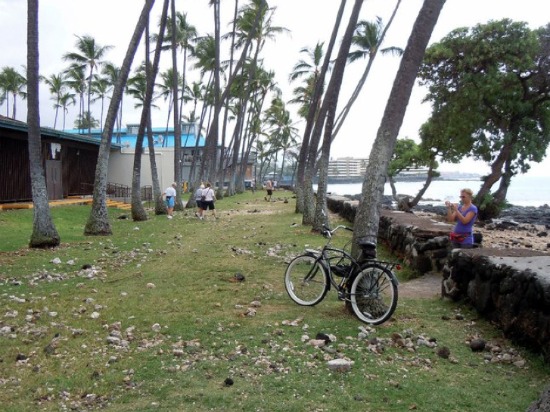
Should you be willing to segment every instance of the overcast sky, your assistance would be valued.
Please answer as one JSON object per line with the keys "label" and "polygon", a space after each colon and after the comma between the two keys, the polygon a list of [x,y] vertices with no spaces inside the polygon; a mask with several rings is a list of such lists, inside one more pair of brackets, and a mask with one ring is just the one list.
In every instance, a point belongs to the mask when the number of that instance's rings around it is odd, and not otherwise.
{"label": "overcast sky", "polygon": [[[40,73],[47,76],[64,70],[68,64],[62,60],[62,55],[75,49],[76,35],[92,35],[100,45],[115,46],[105,58],[120,66],[143,3],[139,0],[40,0]],[[292,89],[299,83],[288,85],[288,76],[296,62],[303,57],[298,51],[304,47],[313,47],[319,41],[328,41],[336,11],[340,2],[336,0],[270,0],[269,4],[276,7],[273,24],[287,28],[291,33],[279,36],[276,41],[266,44],[264,56],[266,69],[275,71],[286,101],[290,99]],[[368,157],[372,143],[375,137],[399,62],[398,58],[379,55],[363,92],[353,108],[332,149],[332,157]],[[503,18],[527,22],[531,28],[537,28],[550,22],[550,17],[543,7],[544,1],[538,0],[447,0],[430,42],[437,41],[454,29]],[[0,67],[11,66],[22,71],[26,61],[26,0],[0,0]],[[384,45],[405,47],[414,21],[422,4],[422,0],[402,0],[402,4]],[[429,117],[430,109],[420,103],[426,92],[416,85],[399,137],[417,138],[419,126]],[[207,0],[180,0],[176,2],[177,10],[187,12],[189,21],[203,34],[212,32],[212,12]],[[396,2],[387,0],[366,0],[360,18],[370,20],[379,15],[386,23]],[[350,65],[346,72],[341,98],[347,99],[364,67],[364,61]],[[41,87],[41,123],[45,126],[53,126],[54,113],[48,90]],[[233,13],[234,1],[224,0],[222,4],[222,31],[229,31],[228,23]],[[482,165],[465,161],[460,165],[445,166],[441,169],[485,172]],[[166,125],[166,110],[153,110],[153,125],[160,127]],[[139,112],[128,110],[132,104],[127,102],[123,122],[134,123],[139,122]],[[550,175],[550,160],[546,159],[543,165],[534,165],[531,174]],[[26,120],[25,103],[19,101],[17,119]],[[73,107],[67,121],[68,128],[72,126],[78,109]],[[156,22],[160,13],[161,1],[157,0],[153,13]],[[163,66],[168,66],[170,56],[163,57]],[[5,105],[0,107],[0,113],[6,115]],[[141,55],[136,57],[135,64],[143,60]],[[348,10],[353,2],[349,1]]]}

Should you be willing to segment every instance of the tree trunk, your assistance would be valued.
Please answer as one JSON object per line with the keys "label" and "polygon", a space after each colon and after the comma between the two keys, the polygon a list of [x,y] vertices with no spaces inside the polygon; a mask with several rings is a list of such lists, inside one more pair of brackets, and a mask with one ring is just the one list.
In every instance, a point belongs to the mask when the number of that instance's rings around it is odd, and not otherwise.
{"label": "tree trunk", "polygon": [[177,29],[176,24],[177,20],[175,4],[175,0],[171,0],[171,27],[172,31],[171,46],[173,76],[172,83],[173,106],[174,126],[174,180],[177,184],[176,189],[176,196],[174,210],[183,210],[183,204],[181,199],[182,183],[182,166],[181,131],[181,118],[179,118],[178,76],[177,63],[177,38],[176,40]]}
{"label": "tree trunk", "polygon": [[425,0],[415,22],[389,97],[379,129],[369,157],[369,161],[365,178],[362,189],[362,199],[358,207],[354,224],[353,246],[352,253],[358,257],[357,239],[365,237],[370,241],[376,243],[379,225],[379,207],[383,196],[385,180],[388,165],[394,150],[396,141],[406,110],[418,71],[430,38],[444,4],[444,0]]}
{"label": "tree trunk", "polygon": [[[325,77],[329,66],[331,54],[335,44],[343,13],[345,9],[346,0],[341,0],[340,6],[338,11],[332,33],[319,76],[316,81],[313,97],[310,103],[302,142],[302,146],[300,150],[298,161],[295,191],[296,195],[296,213],[305,213],[311,215],[311,209],[305,210],[306,206],[313,203],[313,197],[312,180],[310,176],[306,181],[306,170],[308,162],[308,153],[310,153],[310,140],[312,131],[317,119],[318,109],[322,96]],[[317,146],[315,146],[315,153],[317,150]],[[307,220],[310,220],[308,216]]]}
{"label": "tree trunk", "polygon": [[142,108],[142,113],[136,142],[132,184],[132,193],[131,212],[133,221],[143,221],[147,220],[147,214],[143,206],[141,195],[141,165],[143,149],[143,138],[147,129],[150,154],[152,149],[152,158],[154,164],[154,146],[152,143],[152,130],[149,126],[151,116],[150,109],[154,91],[155,81],[158,71],[162,46],[166,24],[169,0],[164,0],[163,8],[159,28],[159,30],[152,67],[149,60],[149,35],[148,24],[146,28],[145,45],[145,51],[146,55],[145,59],[146,73],[147,79],[145,96]]}
{"label": "tree trunk", "polygon": [[106,202],[107,176],[112,134],[118,110],[129,73],[131,69],[132,62],[135,55],[147,23],[148,17],[155,0],[146,0],[139,19],[129,45],[121,68],[120,75],[116,83],[108,110],[99,150],[95,175],[93,199],[91,211],[84,230],[84,235],[111,235],[112,231],[110,225]]}
{"label": "tree trunk", "polygon": [[39,57],[38,0],[28,0],[27,35],[27,88],[28,108],[27,112],[28,134],[28,145],[32,195],[34,207],[33,212],[33,229],[30,240],[29,246],[33,248],[42,248],[59,246],[60,237],[53,222],[50,212],[41,149],[40,119],[39,110]]}

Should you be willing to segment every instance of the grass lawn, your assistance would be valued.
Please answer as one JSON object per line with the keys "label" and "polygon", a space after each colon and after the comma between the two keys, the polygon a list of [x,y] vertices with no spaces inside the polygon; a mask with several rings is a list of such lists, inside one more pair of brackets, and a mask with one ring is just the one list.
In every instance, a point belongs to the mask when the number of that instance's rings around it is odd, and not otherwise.
{"label": "grass lawn", "polygon": [[[276,191],[273,202],[265,202],[263,192],[248,193],[220,200],[216,203],[219,219],[196,220],[193,211],[176,212],[173,220],[151,214],[145,223],[120,218],[130,213],[111,208],[112,237],[86,237],[82,235],[90,206],[59,207],[51,210],[63,244],[54,250],[30,250],[26,248],[32,228],[32,210],[0,211],[0,409],[6,411],[110,410],[115,411],[410,411],[524,411],[548,383],[548,368],[540,357],[512,344],[467,306],[437,299],[401,298],[391,322],[371,328],[347,313],[333,291],[317,307],[299,307],[287,297],[282,280],[287,261],[305,248],[321,247],[325,239],[301,225],[301,216],[294,213],[294,200],[290,192]],[[466,341],[480,336],[492,344],[493,352],[472,352]],[[348,372],[334,372],[327,367],[327,361],[344,358],[354,363]],[[331,335],[334,341],[321,348],[310,344],[319,332]],[[336,242],[346,243],[350,237],[341,231]],[[245,281],[236,281],[235,274],[244,274]]]}

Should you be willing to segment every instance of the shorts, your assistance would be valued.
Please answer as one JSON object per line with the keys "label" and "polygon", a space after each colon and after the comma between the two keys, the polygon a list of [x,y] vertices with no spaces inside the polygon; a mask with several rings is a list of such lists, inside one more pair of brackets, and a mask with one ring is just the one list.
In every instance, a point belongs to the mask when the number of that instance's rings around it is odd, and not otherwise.
{"label": "shorts", "polygon": [[200,199],[196,199],[196,204],[198,208],[203,209],[203,201]]}
{"label": "shorts", "polygon": [[165,202],[167,207],[169,208],[173,208],[175,205],[175,197],[169,196],[167,196]]}
{"label": "shorts", "polygon": [[201,209],[206,210],[215,210],[215,208],[214,201],[202,201]]}
{"label": "shorts", "polygon": [[271,196],[273,192],[272,189],[267,189],[267,195],[270,196]]}

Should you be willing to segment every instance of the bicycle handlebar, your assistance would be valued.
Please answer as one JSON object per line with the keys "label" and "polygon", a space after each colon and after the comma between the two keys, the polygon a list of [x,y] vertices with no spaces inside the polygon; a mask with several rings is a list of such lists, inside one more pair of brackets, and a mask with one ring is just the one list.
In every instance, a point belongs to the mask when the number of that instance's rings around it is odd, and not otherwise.
{"label": "bicycle handlebar", "polygon": [[326,225],[324,224],[322,225],[325,230],[323,234],[328,237],[330,238],[337,230],[342,229],[344,229],[353,232],[353,229],[348,227],[344,225],[339,225],[333,229],[331,229]]}

